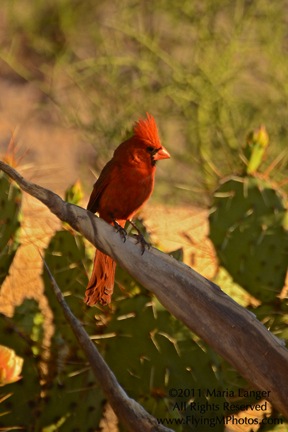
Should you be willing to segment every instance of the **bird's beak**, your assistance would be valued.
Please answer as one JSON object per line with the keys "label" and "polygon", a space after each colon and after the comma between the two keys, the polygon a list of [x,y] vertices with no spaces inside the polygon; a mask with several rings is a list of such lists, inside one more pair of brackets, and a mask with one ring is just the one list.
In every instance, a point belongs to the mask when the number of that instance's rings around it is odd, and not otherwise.
{"label": "bird's beak", "polygon": [[163,147],[161,147],[153,157],[154,160],[157,160],[170,158],[170,155],[168,151]]}

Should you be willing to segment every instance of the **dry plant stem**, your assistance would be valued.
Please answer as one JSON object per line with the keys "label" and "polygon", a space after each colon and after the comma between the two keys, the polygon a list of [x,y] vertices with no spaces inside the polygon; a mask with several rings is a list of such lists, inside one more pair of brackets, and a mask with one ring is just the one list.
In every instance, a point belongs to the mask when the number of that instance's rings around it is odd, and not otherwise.
{"label": "dry plant stem", "polygon": [[238,370],[240,374],[256,388],[270,393],[268,398],[277,410],[288,418],[287,390],[288,386],[288,351],[279,340],[260,323],[254,315],[239,305],[228,296],[216,285],[209,281],[187,266],[153,248],[141,255],[141,248],[135,244],[135,239],[128,238],[125,244],[112,227],[82,208],[68,204],[52,192],[24,180],[16,171],[0,161],[0,168],[13,178],[23,189],[48,206],[52,212],[62,220],[67,222],[76,230],[82,233],[91,243],[114,259],[144,286],[155,294],[168,311],[184,323]]}
{"label": "dry plant stem", "polygon": [[119,419],[129,431],[134,432],[142,431],[145,432],[173,432],[172,430],[158,424],[156,419],[152,416],[138,403],[134,400],[128,397],[124,390],[119,384],[115,376],[98,351],[95,345],[91,340],[78,319],[74,316],[66,302],[50,270],[45,261],[43,262],[50,278],[54,292],[63,311],[65,317],[72,329],[81,348],[84,352],[91,366],[96,378],[114,411]]}

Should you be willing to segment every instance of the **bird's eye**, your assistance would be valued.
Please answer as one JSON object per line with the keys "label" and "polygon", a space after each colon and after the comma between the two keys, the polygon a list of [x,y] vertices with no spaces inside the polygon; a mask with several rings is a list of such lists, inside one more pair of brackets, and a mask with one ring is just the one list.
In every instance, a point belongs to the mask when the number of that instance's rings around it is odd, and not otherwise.
{"label": "bird's eye", "polygon": [[153,153],[155,151],[154,147],[150,146],[149,147],[148,145],[147,150],[149,153]]}

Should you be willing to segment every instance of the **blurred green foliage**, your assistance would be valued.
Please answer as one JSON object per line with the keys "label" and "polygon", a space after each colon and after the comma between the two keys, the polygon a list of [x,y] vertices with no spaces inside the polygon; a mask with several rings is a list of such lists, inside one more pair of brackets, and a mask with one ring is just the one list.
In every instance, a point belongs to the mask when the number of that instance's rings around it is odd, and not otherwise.
{"label": "blurred green foliage", "polygon": [[[209,191],[214,188],[218,177],[239,172],[239,150],[248,130],[264,123],[270,132],[272,145],[265,163],[269,165],[287,146],[287,71],[288,67],[287,44],[287,0],[272,2],[268,0],[208,0],[204,2],[187,0],[175,3],[165,0],[154,2],[125,0],[120,2],[108,1],[53,0],[32,2],[28,0],[2,0],[1,9],[3,24],[0,57],[9,67],[9,73],[35,84],[47,97],[44,102],[52,101],[60,108],[61,118],[79,128],[97,149],[92,167],[99,172],[134,120],[150,110],[157,118],[165,144],[173,156],[164,167],[159,167],[158,193],[167,200],[203,204],[209,200]],[[279,181],[287,175],[287,153],[276,170]]]}

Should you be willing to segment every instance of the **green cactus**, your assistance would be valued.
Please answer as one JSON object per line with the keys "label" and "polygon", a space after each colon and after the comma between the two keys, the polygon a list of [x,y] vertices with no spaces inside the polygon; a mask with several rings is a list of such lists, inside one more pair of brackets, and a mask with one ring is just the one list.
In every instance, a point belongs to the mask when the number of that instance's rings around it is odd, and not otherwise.
{"label": "green cactus", "polygon": [[[95,430],[98,426],[102,415],[103,395],[97,384],[88,364],[74,338],[73,343],[67,343],[63,328],[57,329],[48,350],[43,344],[43,317],[35,300],[25,300],[23,304],[16,309],[13,319],[0,315],[1,343],[14,349],[18,356],[24,358],[24,362],[21,380],[8,386],[0,405],[0,428],[8,431],[10,427],[31,431],[40,430],[44,432],[56,431],[67,432],[74,430],[83,430],[83,425],[88,429]],[[63,313],[58,305],[57,314]]]}
{"label": "green cactus", "polygon": [[0,430],[11,430],[8,428],[16,426],[29,432],[35,431],[35,424],[31,419],[36,423],[41,411],[41,358],[40,354],[43,344],[43,317],[35,300],[25,300],[22,305],[16,308],[13,319],[6,317],[0,313],[0,322],[1,344],[5,345],[14,349],[17,355],[24,359],[22,374],[22,379],[5,387],[1,392],[5,391],[6,395],[11,395],[0,404]]}
{"label": "green cactus", "polygon": [[[179,418],[192,415],[197,419],[205,417],[207,419],[215,417],[215,410],[206,410],[200,414],[199,409],[191,410],[188,400],[192,401],[196,404],[206,404],[206,390],[219,388],[219,381],[217,375],[220,371],[215,366],[215,357],[212,351],[189,331],[186,327],[167,312],[154,296],[139,294],[132,298],[116,301],[114,313],[105,332],[107,338],[99,338],[106,360],[128,394],[144,406],[153,416],[169,418]],[[210,397],[209,404],[219,404],[219,416],[223,405],[224,398]],[[175,431],[186,431],[191,430],[191,424],[178,426],[174,424]],[[212,430],[223,431],[223,425],[218,425]],[[187,389],[185,393],[181,393],[182,389]]]}
{"label": "green cactus", "polygon": [[21,203],[22,199],[22,194],[18,186],[11,182],[6,175],[1,172],[0,175],[0,287],[8,273],[9,269],[19,245],[20,214]]}
{"label": "green cactus", "polygon": [[[45,252],[44,259],[48,266],[51,270],[57,282],[67,295],[70,300],[71,292],[76,303],[74,309],[76,308],[78,313],[83,305],[83,315],[85,311],[85,306],[83,302],[83,298],[87,281],[87,276],[85,267],[88,265],[85,250],[85,245],[83,239],[80,235],[72,233],[72,231],[63,229],[64,230],[57,231],[50,241],[50,242]],[[49,291],[51,283],[45,268],[43,268],[43,277],[46,290],[45,292],[49,299],[53,314],[57,304],[57,300],[52,297],[52,299]],[[73,310],[73,305],[70,306]],[[65,322],[64,317],[63,318],[63,322]]]}
{"label": "green cactus", "polygon": [[210,237],[215,247],[221,265],[228,270],[235,282],[245,288],[249,293],[263,302],[272,302],[283,288],[287,269],[288,255],[288,233],[285,223],[287,216],[287,211],[285,207],[284,198],[268,181],[248,176],[249,177],[232,177],[224,181],[215,192],[209,219],[210,229]]}
{"label": "green cactus", "polygon": [[53,430],[64,432],[69,432],[73,430],[97,430],[102,416],[103,405],[105,400],[102,392],[97,383],[89,365],[77,345],[75,340],[74,345],[68,345],[63,341],[54,341],[50,351],[51,357],[47,364],[49,374],[43,387],[43,391],[45,395],[43,399],[42,412],[38,422],[39,426],[43,432],[49,432]]}
{"label": "green cactus", "polygon": [[213,279],[213,282],[220,286],[223,291],[231,297],[239,304],[244,307],[250,306],[250,301],[251,299],[249,293],[245,290],[241,286],[234,282],[231,276],[223,267],[219,267],[217,272]]}

